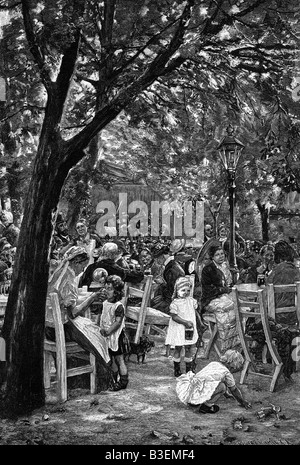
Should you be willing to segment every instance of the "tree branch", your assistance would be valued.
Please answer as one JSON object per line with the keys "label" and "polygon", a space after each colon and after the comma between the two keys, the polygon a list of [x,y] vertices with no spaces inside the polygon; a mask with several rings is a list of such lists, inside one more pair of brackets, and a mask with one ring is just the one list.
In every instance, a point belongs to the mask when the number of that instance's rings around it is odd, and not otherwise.
{"label": "tree branch", "polygon": [[[78,54],[79,47],[80,43],[81,32],[78,26],[75,31],[74,37],[74,41],[70,45],[65,52],[62,58],[59,72],[57,78],[56,83],[56,87],[58,99],[58,108],[56,108],[57,114],[61,114],[66,100],[72,78],[75,70],[75,66]],[[74,6],[73,17],[75,26],[78,19],[83,16],[85,7],[85,2],[82,0],[74,0]]]}
{"label": "tree branch", "polygon": [[[267,1],[268,0],[257,0],[251,5],[238,13],[232,14],[227,13],[222,7],[223,0],[212,0],[216,5],[216,9],[212,16],[208,19],[202,32],[208,34],[214,34],[220,33],[224,26],[233,24],[235,20],[236,21],[241,22],[241,18],[245,16]],[[212,24],[217,15],[220,11],[223,13],[224,17],[220,20],[218,24]]]}
{"label": "tree branch", "polygon": [[29,0],[22,0],[22,11],[24,23],[26,37],[32,54],[37,65],[40,70],[42,80],[47,90],[51,88],[52,84],[49,71],[46,66],[45,60],[44,53],[41,46],[38,41],[36,34],[35,34],[33,25],[30,14],[30,4]]}
{"label": "tree branch", "polygon": [[45,107],[40,107],[36,105],[34,105],[26,104],[28,105],[24,105],[17,110],[13,113],[8,114],[5,118],[1,119],[0,122],[1,123],[8,120],[16,115],[21,112],[28,109],[36,109],[40,111],[45,111]]}
{"label": "tree branch", "polygon": [[0,4],[0,10],[9,10],[13,9],[18,6],[22,4],[22,2],[20,1],[18,2],[13,3],[15,4],[8,5],[4,5]]}
{"label": "tree branch", "polygon": [[116,0],[104,0],[104,20],[103,24],[104,30],[105,43],[101,44],[105,47],[110,47],[112,42],[112,37],[113,25],[115,10]]}
{"label": "tree branch", "polygon": [[240,12],[233,15],[234,18],[239,18],[244,16],[253,11],[258,7],[262,5],[262,4],[266,2],[266,0],[256,0],[253,4],[243,10],[240,11]]}
{"label": "tree branch", "polygon": [[143,46],[139,48],[133,56],[129,59],[119,68],[114,71],[112,75],[112,78],[114,78],[122,72],[135,61],[138,56],[146,49],[151,45],[155,43],[162,35],[164,33],[178,22],[178,17],[177,19],[170,23],[158,33],[152,36]]}
{"label": "tree branch", "polygon": [[97,56],[97,52],[94,48],[88,41],[84,35],[85,34],[81,34],[81,40],[87,47],[93,55]]}
{"label": "tree branch", "polygon": [[66,99],[71,81],[75,70],[75,66],[77,57],[80,40],[80,31],[78,31],[76,35],[75,40],[66,51],[61,61],[61,64],[58,76],[57,75],[56,86],[60,109],[56,108],[58,112],[61,112]]}
{"label": "tree branch", "polygon": [[[143,74],[128,85],[127,88],[123,88],[111,103],[102,107],[95,115],[92,121],[79,133],[69,140],[64,143],[65,149],[61,161],[65,168],[69,169],[77,164],[81,160],[84,155],[83,151],[94,136],[111,121],[127,106],[136,98],[138,94],[149,86],[161,75],[166,73],[170,68],[166,66],[171,58],[183,42],[184,34],[189,22],[194,4],[194,0],[187,0],[186,5],[178,22],[178,26],[168,46],[156,56]],[[185,60],[181,56],[181,60],[176,59],[178,64]],[[171,66],[175,66],[175,59]]]}
{"label": "tree branch", "polygon": [[76,73],[76,79],[78,79],[80,81],[85,81],[91,84],[96,89],[98,85],[98,80],[94,80],[90,78],[85,77],[84,75],[80,73]]}

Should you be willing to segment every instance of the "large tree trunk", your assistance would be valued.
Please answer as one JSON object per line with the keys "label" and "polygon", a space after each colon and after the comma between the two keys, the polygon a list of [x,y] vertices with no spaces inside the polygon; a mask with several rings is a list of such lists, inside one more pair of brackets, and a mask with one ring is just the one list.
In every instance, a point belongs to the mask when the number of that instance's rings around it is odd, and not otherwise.
{"label": "large tree trunk", "polygon": [[53,225],[52,218],[58,201],[63,179],[53,167],[47,169],[45,165],[38,175],[33,175],[30,187],[30,193],[27,198],[14,267],[13,277],[7,306],[2,334],[6,342],[7,351],[6,356],[6,363],[7,369],[4,402],[3,407],[16,414],[32,410],[44,404],[43,363],[43,354],[45,311],[45,306],[49,266],[48,254]]}

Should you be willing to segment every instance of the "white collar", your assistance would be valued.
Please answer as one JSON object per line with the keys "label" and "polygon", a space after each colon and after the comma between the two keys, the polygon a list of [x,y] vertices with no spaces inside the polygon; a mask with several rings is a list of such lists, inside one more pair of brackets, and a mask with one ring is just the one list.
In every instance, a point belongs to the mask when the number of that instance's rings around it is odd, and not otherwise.
{"label": "white collar", "polygon": [[164,263],[164,267],[165,266],[171,261],[174,260],[174,256],[172,255],[173,256],[169,256]]}

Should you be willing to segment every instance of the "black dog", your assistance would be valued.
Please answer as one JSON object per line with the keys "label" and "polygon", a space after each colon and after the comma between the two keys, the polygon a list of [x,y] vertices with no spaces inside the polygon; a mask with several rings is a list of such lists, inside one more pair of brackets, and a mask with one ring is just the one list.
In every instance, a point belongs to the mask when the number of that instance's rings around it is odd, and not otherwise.
{"label": "black dog", "polygon": [[127,360],[128,362],[130,357],[133,353],[137,356],[137,363],[139,364],[141,359],[142,363],[144,363],[146,353],[150,352],[151,349],[155,346],[154,342],[149,339],[148,336],[144,335],[140,337],[140,342],[137,344],[130,342],[130,350],[126,355]]}

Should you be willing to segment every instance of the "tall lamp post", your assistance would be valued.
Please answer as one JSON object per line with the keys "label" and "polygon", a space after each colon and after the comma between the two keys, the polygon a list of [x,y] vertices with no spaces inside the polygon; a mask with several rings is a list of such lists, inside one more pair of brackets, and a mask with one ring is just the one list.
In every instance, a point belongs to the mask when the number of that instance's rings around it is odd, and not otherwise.
{"label": "tall lamp post", "polygon": [[3,112],[5,107],[6,99],[6,85],[5,80],[4,78],[0,76],[0,118],[4,117],[3,116]]}
{"label": "tall lamp post", "polygon": [[[6,101],[6,83],[5,78],[0,76],[0,157],[4,157],[2,142],[2,125],[1,120],[5,117]],[[5,207],[4,199],[1,196],[0,201],[0,209],[4,209]],[[1,61],[0,63],[0,71],[1,69]]]}
{"label": "tall lamp post", "polygon": [[242,151],[245,146],[234,137],[234,128],[230,125],[226,128],[227,134],[218,146],[219,155],[223,165],[227,173],[229,196],[230,218],[230,226],[229,249],[229,263],[231,270],[234,284],[236,283],[237,271],[237,267],[235,249],[235,192],[236,186],[235,182],[237,165]]}

